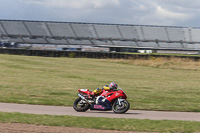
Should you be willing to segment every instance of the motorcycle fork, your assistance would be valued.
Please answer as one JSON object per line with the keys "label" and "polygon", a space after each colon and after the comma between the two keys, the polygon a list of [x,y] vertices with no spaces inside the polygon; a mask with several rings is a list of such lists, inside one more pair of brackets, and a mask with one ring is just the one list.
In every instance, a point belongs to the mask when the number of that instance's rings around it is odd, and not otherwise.
{"label": "motorcycle fork", "polygon": [[118,103],[121,107],[121,101],[119,97],[118,99]]}

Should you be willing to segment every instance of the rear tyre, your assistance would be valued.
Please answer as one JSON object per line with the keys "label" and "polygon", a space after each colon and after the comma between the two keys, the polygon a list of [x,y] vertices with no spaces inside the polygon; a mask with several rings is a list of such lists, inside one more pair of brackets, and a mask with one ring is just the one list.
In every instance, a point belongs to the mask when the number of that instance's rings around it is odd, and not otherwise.
{"label": "rear tyre", "polygon": [[112,109],[114,112],[115,113],[116,113],[120,114],[125,113],[129,110],[130,105],[128,101],[126,100],[122,101],[121,104],[122,105],[119,105],[118,100],[116,100],[113,105],[112,108]]}
{"label": "rear tyre", "polygon": [[75,111],[76,110],[78,112],[83,112],[87,111],[90,107],[91,106],[87,103],[85,103],[80,97],[78,98],[74,101],[73,107]]}

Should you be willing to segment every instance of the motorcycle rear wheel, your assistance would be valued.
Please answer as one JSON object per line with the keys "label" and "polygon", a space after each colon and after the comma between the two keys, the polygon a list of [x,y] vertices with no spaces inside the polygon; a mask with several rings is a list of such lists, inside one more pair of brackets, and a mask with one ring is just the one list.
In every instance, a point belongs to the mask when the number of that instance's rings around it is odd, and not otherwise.
{"label": "motorcycle rear wheel", "polygon": [[90,107],[91,106],[87,103],[81,103],[80,105],[80,103],[82,99],[80,97],[78,98],[74,101],[73,107],[75,111],[76,110],[78,112],[83,112],[87,111]]}
{"label": "motorcycle rear wheel", "polygon": [[126,100],[125,100],[121,102],[121,107],[119,104],[117,99],[112,106],[112,109],[114,113],[123,114],[121,113],[126,113],[129,109],[130,105],[128,101]]}

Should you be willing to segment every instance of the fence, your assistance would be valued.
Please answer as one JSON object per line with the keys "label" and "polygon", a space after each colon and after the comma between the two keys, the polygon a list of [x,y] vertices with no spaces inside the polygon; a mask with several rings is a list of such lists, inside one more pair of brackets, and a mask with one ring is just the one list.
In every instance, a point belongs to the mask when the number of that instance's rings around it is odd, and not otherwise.
{"label": "fence", "polygon": [[121,53],[103,52],[93,52],[75,51],[65,51],[47,50],[35,50],[17,49],[1,49],[0,47],[0,54],[7,54],[18,55],[35,56],[52,57],[62,57],[79,58],[89,58],[106,59],[149,59],[155,57],[155,58],[160,57],[166,58],[169,59],[173,57],[185,59],[194,59],[192,60],[198,61],[200,58],[200,56],[184,56],[166,55],[148,54],[129,54]]}

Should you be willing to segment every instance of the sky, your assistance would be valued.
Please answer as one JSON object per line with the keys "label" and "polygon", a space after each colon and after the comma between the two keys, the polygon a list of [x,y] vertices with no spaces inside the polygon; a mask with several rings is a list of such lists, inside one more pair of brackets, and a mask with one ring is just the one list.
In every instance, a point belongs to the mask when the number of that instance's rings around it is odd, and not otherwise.
{"label": "sky", "polygon": [[200,27],[200,0],[0,0],[0,19],[13,20],[25,20],[44,21],[75,22],[98,23],[121,24],[147,25],[170,26],[195,27]]}

